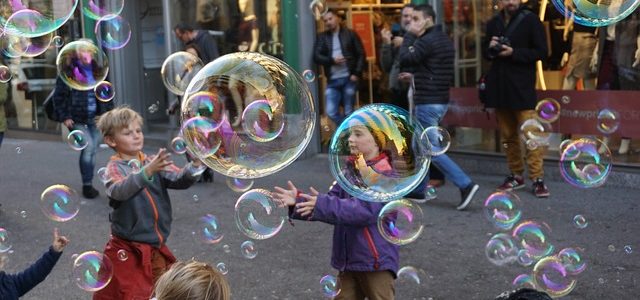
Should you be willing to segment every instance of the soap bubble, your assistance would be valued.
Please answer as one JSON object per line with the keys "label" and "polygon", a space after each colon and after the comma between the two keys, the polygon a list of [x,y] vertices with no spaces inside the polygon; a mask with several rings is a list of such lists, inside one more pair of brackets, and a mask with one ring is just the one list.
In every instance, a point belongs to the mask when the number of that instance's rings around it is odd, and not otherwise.
{"label": "soap bubble", "polygon": [[280,231],[286,220],[287,216],[286,209],[278,207],[269,191],[260,189],[253,189],[240,196],[235,205],[235,218],[236,224],[240,231],[249,238],[261,240],[270,238],[274,236]]}
{"label": "soap bubble", "polygon": [[560,108],[560,104],[554,99],[550,98],[541,99],[537,104],[535,108],[537,119],[542,122],[551,123],[556,121],[560,116],[561,109]]}
{"label": "soap bubble", "polygon": [[112,278],[113,272],[113,266],[111,260],[106,256],[96,251],[88,251],[81,254],[74,260],[73,267],[73,275],[78,286],[82,289],[89,292],[94,292],[102,289],[108,285]]}
{"label": "soap bubble", "polygon": [[29,1],[18,1],[2,0],[0,5],[3,9],[0,12],[0,22],[4,27],[5,33],[29,38],[41,36],[55,31],[68,21],[73,15],[79,0],[42,1],[37,4],[28,6],[22,3]]}
{"label": "soap bubble", "polygon": [[549,294],[550,296],[555,298],[565,296],[571,292],[576,287],[576,280],[568,273],[560,260],[554,256],[548,256],[539,260],[534,267],[533,272],[533,280],[536,287],[541,290]]}
{"label": "soap bubble", "polygon": [[512,236],[521,249],[525,249],[531,257],[537,260],[552,253],[555,247],[548,241],[548,234],[551,230],[547,224],[535,222],[535,221],[528,220],[520,223],[513,229]]}
{"label": "soap bubble", "polygon": [[120,14],[124,7],[124,0],[82,0],[82,11],[85,16],[96,21],[109,16],[114,17]]}
{"label": "soap bubble", "polygon": [[586,264],[577,250],[573,248],[564,248],[556,255],[559,259],[566,270],[570,275],[576,275],[582,273],[586,268]]}
{"label": "soap bubble", "polygon": [[512,285],[517,288],[527,288],[536,289],[534,281],[533,283],[533,279],[530,275],[526,274],[520,274],[513,280]]}
{"label": "soap bubble", "polygon": [[[385,202],[398,199],[410,192],[419,184],[427,171],[430,160],[424,144],[420,140],[420,136],[413,133],[423,133],[422,126],[403,109],[392,105],[384,104],[372,104],[360,108],[347,117],[337,129],[330,143],[329,150],[330,170],[340,186],[351,195],[365,201],[378,202]],[[373,144],[373,148],[367,146]]]}
{"label": "soap bubble", "polygon": [[598,112],[597,121],[597,129],[604,134],[611,134],[615,132],[618,128],[620,124],[620,117],[618,112],[612,109],[603,109]]}
{"label": "soap bubble", "polygon": [[185,142],[190,152],[202,159],[206,159],[214,155],[220,147],[223,141],[219,130],[220,124],[213,121],[212,119],[203,117],[194,117],[184,122],[181,129],[180,134]]}
{"label": "soap bubble", "polygon": [[65,222],[70,220],[76,216],[79,211],[79,201],[77,193],[72,189],[65,185],[56,184],[49,187],[44,190],[41,195],[40,207],[45,216],[54,221],[61,222]]}
{"label": "soap bubble", "polygon": [[168,56],[164,61],[161,68],[161,74],[164,85],[170,92],[180,96],[184,94],[189,84],[194,77],[204,66],[203,62],[196,56],[186,51],[179,51]]}
{"label": "soap bubble", "polygon": [[510,192],[495,192],[486,199],[484,203],[484,208],[485,216],[493,226],[501,230],[510,230],[520,219],[522,215],[522,204],[519,197],[515,194]]}
{"label": "soap bubble", "polygon": [[397,274],[398,281],[408,281],[415,284],[419,285],[423,283],[424,283],[424,278],[426,277],[423,270],[419,270],[412,266],[405,266],[401,268],[400,268]]}
{"label": "soap bubble", "polygon": [[576,215],[573,220],[574,222],[574,224],[577,228],[582,229],[586,228],[588,225],[588,223],[586,219],[583,215]]}
{"label": "soap bubble", "polygon": [[323,294],[326,297],[336,297],[341,291],[340,283],[335,276],[331,275],[326,275],[321,278],[320,283]]}
{"label": "soap bubble", "polygon": [[217,217],[211,214],[207,214],[200,218],[198,224],[197,231],[199,235],[200,240],[208,244],[214,244],[220,242],[224,236],[222,232],[220,227],[220,223]]}
{"label": "soap bubble", "polygon": [[238,178],[228,177],[226,181],[227,182],[227,186],[233,191],[239,193],[243,193],[249,190],[253,186],[254,182],[253,180],[247,179],[242,179]]}
{"label": "soap bubble", "polygon": [[[183,124],[193,118],[192,95],[202,92],[212,93],[223,109],[214,112],[223,114],[219,119],[212,118],[220,127],[216,134],[220,139],[220,150],[209,156],[198,155],[195,136],[183,135],[189,149],[201,158],[204,163],[217,172],[237,178],[251,179],[263,177],[279,171],[295,160],[304,150],[312,138],[316,115],[312,97],[308,87],[300,75],[284,62],[272,57],[252,52],[238,52],[223,56],[208,64],[194,76],[184,95],[181,119]],[[252,123],[243,125],[241,115],[255,101],[267,102],[270,113],[273,117],[271,121],[258,117],[260,128],[267,129],[267,133],[279,133],[275,135],[267,134],[268,139],[259,141],[254,138],[262,133],[246,132],[241,128],[254,127]]]}
{"label": "soap bubble", "polygon": [[15,58],[20,57],[35,57],[41,55],[48,50],[53,38],[53,33],[49,33],[38,37],[32,37],[30,38],[17,35],[12,35],[7,33],[2,38],[6,44],[6,46],[3,50],[3,52],[6,56]]}
{"label": "soap bubble", "polygon": [[171,141],[170,148],[174,153],[179,154],[183,154],[187,151],[186,147],[186,143],[182,137],[178,136],[179,137],[176,137]]}
{"label": "soap bubble", "polygon": [[122,249],[119,249],[117,253],[118,259],[121,261],[126,261],[128,259],[128,255],[126,250]]}
{"label": "soap bubble", "polygon": [[52,40],[52,44],[57,48],[59,48],[63,46],[65,41],[63,40],[65,39],[60,36],[54,36]]}
{"label": "soap bubble", "polygon": [[[598,27],[614,24],[630,15],[640,5],[640,1],[636,0],[599,1],[577,1],[553,0],[552,2],[562,15],[572,18],[574,22],[585,26]],[[567,7],[566,3],[572,3]]]}
{"label": "soap bubble", "polygon": [[9,81],[12,77],[12,73],[8,66],[2,65],[0,65],[0,82],[5,83]]}
{"label": "soap bubble", "polygon": [[9,232],[5,229],[4,228],[0,228],[0,253],[4,253],[9,251],[12,247],[12,241],[11,241]]}
{"label": "soap bubble", "polygon": [[430,126],[425,129],[421,134],[420,139],[425,145],[426,150],[428,155],[435,156],[440,155],[446,152],[449,148],[451,144],[451,138],[447,130],[441,127],[437,126]]}
{"label": "soap bubble", "polygon": [[314,72],[311,70],[306,70],[304,71],[303,71],[302,75],[305,80],[305,81],[309,82],[309,83],[314,81],[316,76]]}
{"label": "soap bubble", "polygon": [[96,95],[96,99],[103,102],[108,102],[112,100],[115,96],[115,90],[110,82],[106,81],[101,81],[103,82],[98,83],[94,89],[95,95]]}
{"label": "soap bubble", "polygon": [[85,132],[81,130],[72,130],[67,136],[67,144],[74,150],[79,151],[84,149],[88,146],[89,142],[89,140],[87,137]]}
{"label": "soap bubble", "polygon": [[321,17],[323,15],[327,12],[329,7],[328,6],[326,2],[326,0],[314,0],[310,3],[309,8],[311,12],[318,21]]}
{"label": "soap bubble", "polygon": [[251,241],[246,241],[242,243],[241,247],[241,251],[244,257],[250,259],[252,259],[256,257],[257,255],[257,251],[255,248],[255,244]]}
{"label": "soap bubble", "polygon": [[59,76],[62,81],[70,87],[74,89],[84,91],[94,89],[100,82],[104,81],[109,70],[108,58],[105,53],[89,41],[84,40],[80,40],[69,43],[62,48],[59,53],[56,62]]}
{"label": "soap bubble", "polygon": [[[612,165],[612,158],[610,150],[600,140],[587,138],[581,138],[574,140],[567,145],[560,158],[560,168],[561,174],[564,180],[574,186],[581,188],[593,188],[601,186],[605,183],[611,171]],[[599,152],[598,149],[604,149],[604,151]]]}
{"label": "soap bubble", "polygon": [[485,254],[489,261],[495,265],[500,266],[514,262],[517,260],[518,253],[518,249],[510,235],[504,233],[500,233],[491,237],[487,244],[485,248]]}
{"label": "soap bubble", "polygon": [[534,149],[540,146],[545,146],[549,144],[551,129],[550,124],[541,122],[536,119],[527,119],[521,124],[520,129],[520,136],[522,141],[526,143],[531,140],[536,146]]}
{"label": "soap bubble", "polygon": [[403,199],[392,201],[386,204],[379,213],[377,223],[378,229],[383,238],[391,243],[398,245],[405,245],[414,241],[419,237],[422,232],[424,227],[423,222],[423,215],[421,207],[409,200]]}
{"label": "soap bubble", "polygon": [[283,114],[274,114],[268,100],[255,100],[246,107],[242,114],[242,125],[245,133],[248,137],[257,142],[269,142],[277,139],[284,129],[285,123],[284,124]]}
{"label": "soap bubble", "polygon": [[229,271],[225,263],[221,262],[216,265],[217,270],[222,274],[225,275],[229,272],[227,271]]}
{"label": "soap bubble", "polygon": [[126,46],[130,40],[131,36],[131,28],[128,21],[120,16],[109,15],[104,17],[103,17],[97,21],[94,30],[95,34],[99,43],[105,48],[112,50],[120,49]]}

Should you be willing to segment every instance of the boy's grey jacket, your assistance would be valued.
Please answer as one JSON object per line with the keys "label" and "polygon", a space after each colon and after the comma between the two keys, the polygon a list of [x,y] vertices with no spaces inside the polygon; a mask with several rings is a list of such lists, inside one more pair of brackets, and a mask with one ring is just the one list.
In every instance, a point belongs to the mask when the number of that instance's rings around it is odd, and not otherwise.
{"label": "boy's grey jacket", "polygon": [[[114,209],[110,215],[112,235],[131,241],[146,243],[158,247],[165,243],[171,230],[172,211],[170,200],[167,189],[186,189],[196,182],[199,176],[205,168],[194,168],[191,163],[181,169],[171,164],[171,171],[161,171],[147,179],[143,168],[139,173],[134,173],[128,161],[114,155],[106,167],[110,180],[106,185],[106,193],[110,200],[110,206]],[[143,167],[152,160],[143,156],[141,159]]]}

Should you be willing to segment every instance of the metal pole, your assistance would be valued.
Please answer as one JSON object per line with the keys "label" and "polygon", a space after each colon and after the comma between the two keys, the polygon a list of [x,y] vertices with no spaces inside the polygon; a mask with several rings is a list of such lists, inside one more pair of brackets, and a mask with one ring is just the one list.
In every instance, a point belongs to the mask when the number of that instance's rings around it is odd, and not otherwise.
{"label": "metal pole", "polygon": [[171,11],[172,11],[171,7],[170,0],[162,0],[163,10],[163,25],[164,29],[165,48],[167,56],[174,52],[172,40],[173,38],[173,30],[171,16]]}

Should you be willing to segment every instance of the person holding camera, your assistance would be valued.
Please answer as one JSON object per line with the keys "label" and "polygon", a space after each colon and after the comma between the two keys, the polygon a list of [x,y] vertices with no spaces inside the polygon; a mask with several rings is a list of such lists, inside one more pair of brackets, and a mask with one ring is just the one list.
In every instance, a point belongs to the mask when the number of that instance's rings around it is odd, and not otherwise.
{"label": "person holding camera", "polygon": [[[413,88],[414,93],[415,111],[412,112],[424,127],[438,126],[448,109],[449,99],[449,92],[454,76],[454,63],[455,51],[453,43],[444,31],[441,25],[435,25],[436,15],[432,6],[425,4],[414,6],[411,22],[399,51],[400,69],[399,80],[413,80],[414,84]],[[461,190],[461,200],[456,208],[461,211],[467,208],[479,188],[459,166],[445,154],[431,157],[433,162],[444,174],[449,179]],[[428,201],[426,191],[429,174],[415,190],[406,195],[406,198],[419,202]]]}
{"label": "person holding camera", "polygon": [[[492,61],[491,67],[485,78],[485,96],[483,101],[486,108],[495,108],[496,116],[509,168],[511,173],[497,189],[509,191],[525,187],[525,182],[523,176],[525,165],[521,152],[522,143],[519,138],[519,127],[526,119],[534,119],[536,115],[534,110],[537,102],[537,97],[535,89],[536,79],[536,62],[547,57],[547,46],[543,24],[536,15],[524,8],[521,0],[500,0],[503,9],[487,23],[483,52],[484,57]],[[534,149],[526,149],[526,161],[529,171],[528,175],[533,182],[533,193],[538,197],[548,197],[550,193],[547,187],[544,183],[543,158],[545,147],[538,147]]]}

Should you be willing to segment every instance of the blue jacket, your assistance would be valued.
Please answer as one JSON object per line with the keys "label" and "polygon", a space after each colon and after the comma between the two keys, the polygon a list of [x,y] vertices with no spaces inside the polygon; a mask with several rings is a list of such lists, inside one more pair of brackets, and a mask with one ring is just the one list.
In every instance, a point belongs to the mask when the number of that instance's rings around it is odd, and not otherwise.
{"label": "blue jacket", "polygon": [[[316,204],[311,217],[305,218],[296,213],[294,207],[289,207],[290,218],[314,221],[319,221],[334,225],[331,265],[339,271],[378,271],[387,270],[392,272],[395,278],[398,270],[399,258],[399,247],[385,240],[378,231],[377,224],[378,214],[386,203],[364,201],[351,196],[338,185],[334,183],[327,194],[318,195]],[[304,198],[298,197],[295,202],[305,202]]]}
{"label": "blue jacket", "polygon": [[7,300],[19,299],[21,297],[45,279],[51,271],[63,252],[55,252],[51,247],[41,258],[28,268],[22,272],[17,274],[8,274],[4,272],[0,272],[0,299]]}
{"label": "blue jacket", "polygon": [[[95,120],[89,118],[88,107],[88,97],[95,97],[94,90],[82,91],[73,89],[68,86],[58,77],[56,80],[56,85],[53,97],[54,109],[56,121],[62,122],[67,119],[72,119],[75,123],[88,124],[93,124]],[[114,104],[113,101],[106,102],[98,101],[96,98],[96,109],[95,116],[98,116],[112,109]]]}

